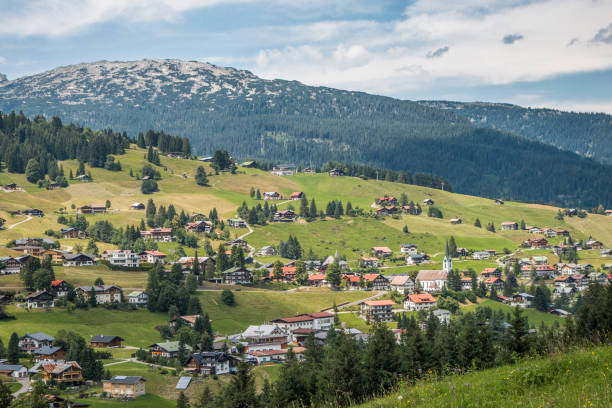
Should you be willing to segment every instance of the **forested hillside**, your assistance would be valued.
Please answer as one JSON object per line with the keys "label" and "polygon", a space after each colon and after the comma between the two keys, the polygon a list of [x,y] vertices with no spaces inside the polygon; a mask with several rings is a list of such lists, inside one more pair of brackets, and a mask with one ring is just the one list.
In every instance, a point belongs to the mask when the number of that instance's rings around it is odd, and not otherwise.
{"label": "forested hillside", "polygon": [[514,133],[525,137],[531,140],[553,145],[565,150],[571,151],[587,157],[592,157],[600,162],[612,164],[612,116],[601,113],[587,113],[565,112],[549,109],[538,109],[524,108],[516,105],[478,102],[472,103],[441,101],[419,101],[425,106],[434,107],[446,110],[451,110],[473,122],[475,125]]}
{"label": "forested hillside", "polygon": [[321,87],[310,87],[294,81],[260,79],[249,72],[202,63],[173,60],[145,60],[132,62],[101,62],[64,67],[38,75],[0,83],[0,110],[20,109],[27,115],[58,115],[63,120],[98,129],[111,127],[134,137],[144,129],[154,129],[189,138],[196,154],[210,154],[217,149],[225,149],[238,158],[253,158],[276,162],[287,161],[310,166],[319,166],[331,160],[386,169],[435,174],[448,180],[457,192],[487,196],[577,206],[609,205],[612,201],[612,168],[567,152],[509,134],[477,127],[453,111],[427,107],[414,102]]}

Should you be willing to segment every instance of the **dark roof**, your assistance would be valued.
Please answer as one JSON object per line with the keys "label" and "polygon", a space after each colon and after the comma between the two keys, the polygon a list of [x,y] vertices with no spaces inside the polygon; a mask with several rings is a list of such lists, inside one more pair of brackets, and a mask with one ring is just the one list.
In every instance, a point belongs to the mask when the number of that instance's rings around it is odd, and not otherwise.
{"label": "dark roof", "polygon": [[145,381],[146,381],[146,379],[142,377],[138,376],[114,376],[114,377],[107,381],[113,384],[135,384],[139,382],[140,380]]}
{"label": "dark roof", "polygon": [[220,362],[224,361],[228,359],[227,353],[219,352],[201,352],[192,355],[192,358],[200,364],[212,363],[216,362]]}
{"label": "dark roof", "polygon": [[26,337],[29,337],[34,339],[38,341],[53,341],[54,339],[53,337],[43,332],[37,332],[33,333],[29,333],[22,337],[22,339]]}
{"label": "dark roof", "polygon": [[34,354],[45,355],[51,355],[60,350],[61,350],[61,347],[51,346],[44,346],[36,350]]}
{"label": "dark roof", "polygon": [[63,257],[67,260],[71,260],[78,259],[84,257],[85,257],[93,261],[94,260],[94,256],[88,254],[78,253],[76,254],[67,254]]}
{"label": "dark roof", "polygon": [[95,335],[97,336],[93,336],[90,340],[90,342],[94,342],[109,343],[116,339],[117,337],[120,341],[124,341],[121,337],[114,335]]}

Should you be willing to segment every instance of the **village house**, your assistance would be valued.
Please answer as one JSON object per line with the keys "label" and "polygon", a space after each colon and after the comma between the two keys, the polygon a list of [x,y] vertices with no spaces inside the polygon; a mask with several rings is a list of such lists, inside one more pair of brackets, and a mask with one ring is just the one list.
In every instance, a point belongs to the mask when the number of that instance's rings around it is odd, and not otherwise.
{"label": "village house", "polygon": [[97,304],[117,303],[121,303],[121,289],[119,286],[111,285],[97,285],[93,286],[81,286],[76,288],[76,292],[84,297],[85,301],[88,302],[92,287],[95,294]]}
{"label": "village house", "polygon": [[460,277],[461,290],[463,291],[467,291],[472,289],[472,278],[470,277],[462,277],[461,279]]}
{"label": "village house", "polygon": [[138,202],[131,204],[130,207],[131,210],[144,210],[145,208],[145,204],[143,203]]}
{"label": "village house", "polygon": [[170,326],[174,327],[181,326],[186,326],[194,329],[196,320],[202,316],[198,314],[194,314],[196,315],[191,315],[175,316],[170,323]]}
{"label": "village house", "polygon": [[408,255],[416,255],[418,252],[418,244],[401,244],[400,246],[400,250],[401,254]]}
{"label": "village house", "polygon": [[27,215],[34,217],[44,217],[44,213],[42,210],[33,208],[35,209],[30,209],[22,210],[20,214]]}
{"label": "village house", "polygon": [[51,286],[49,290],[55,297],[62,297],[66,295],[68,291],[68,283],[64,280],[60,279],[58,280],[54,280],[51,282]]}
{"label": "village house", "polygon": [[286,332],[292,332],[298,329],[311,329],[316,331],[321,330],[328,330],[334,323],[334,314],[326,312],[315,312],[313,313],[303,314],[292,317],[281,318],[273,320],[272,323],[276,324],[278,327]]}
{"label": "village house", "polygon": [[288,334],[277,325],[267,324],[262,325],[251,325],[239,336],[247,343],[246,350],[247,351],[278,350],[287,348],[288,338]]}
{"label": "village house", "polygon": [[460,218],[454,218],[449,220],[450,224],[455,225],[460,224],[462,223],[462,219]]}
{"label": "village house", "polygon": [[[179,263],[184,271],[193,269],[195,261],[195,257],[181,257],[175,262]],[[204,271],[207,265],[210,263],[214,266],[216,261],[210,257],[198,257],[198,262],[200,271]]]}
{"label": "village house", "polygon": [[361,267],[366,268],[377,268],[379,264],[377,263],[379,262],[378,258],[372,257],[363,257],[360,259],[360,263]]}
{"label": "village house", "polygon": [[381,206],[383,207],[378,207],[374,212],[378,215],[385,216],[390,216],[395,215],[399,213],[399,208],[396,206]]}
{"label": "village house", "polygon": [[419,294],[408,294],[404,301],[404,309],[411,311],[427,310],[433,308],[437,307],[437,302],[435,298],[431,294],[427,293],[423,293]]}
{"label": "village house", "polygon": [[25,305],[27,309],[47,308],[55,306],[55,299],[54,295],[50,292],[46,290],[37,291],[30,294],[25,297]]}
{"label": "village house", "polygon": [[424,205],[433,205],[434,203],[435,202],[431,199],[427,198],[428,199],[424,199],[423,202]]}
{"label": "village house", "polygon": [[188,222],[185,226],[184,229],[189,232],[200,233],[211,233],[213,225],[210,221],[201,220],[199,221]]}
{"label": "village house", "polygon": [[237,370],[237,360],[227,353],[218,351],[205,351],[207,352],[193,353],[185,366],[185,370],[194,373],[200,373],[206,375],[219,375],[228,374]]}
{"label": "village house", "polygon": [[553,289],[552,294],[552,298],[555,299],[564,295],[570,297],[570,298],[574,296],[578,291],[575,286],[555,286]]}
{"label": "village house", "polygon": [[147,231],[140,231],[140,236],[144,239],[150,239],[157,242],[171,242],[175,239],[172,235],[172,228],[154,228]]}
{"label": "village house", "polygon": [[534,296],[524,293],[518,293],[511,298],[510,305],[514,307],[517,306],[524,308],[530,308],[534,299]]}
{"label": "village house", "polygon": [[360,303],[360,313],[362,317],[371,322],[389,322],[393,321],[393,307],[396,304],[391,300],[371,300],[369,301],[364,301]]}
{"label": "village house", "polygon": [[326,275],[324,274],[309,274],[308,278],[307,279],[309,283],[313,286],[322,286],[326,281]]}
{"label": "village house", "polygon": [[79,266],[91,266],[95,265],[95,260],[94,256],[86,254],[80,253],[75,254],[65,254],[63,264],[64,267]]}
{"label": "village house", "polygon": [[500,199],[495,199],[495,204],[498,205],[504,205],[504,200]]}
{"label": "village house", "polygon": [[153,264],[157,262],[164,264],[162,263],[164,263],[167,256],[165,253],[155,250],[149,250],[138,254],[139,259],[139,263],[146,263]]}
{"label": "village house", "polygon": [[51,347],[54,340],[53,337],[43,332],[37,332],[33,333],[29,333],[21,337],[18,344],[21,352],[29,353],[33,353],[43,347]]}
{"label": "village house", "polygon": [[475,260],[480,260],[489,259],[490,255],[489,252],[485,251],[477,251],[472,254],[472,258]]}
{"label": "village house", "polygon": [[261,256],[271,256],[276,255],[277,252],[276,251],[272,246],[264,246],[258,251],[258,255]]}
{"label": "village house", "polygon": [[276,192],[264,192],[264,200],[280,200],[281,198],[281,197],[280,193]]}
{"label": "village house", "polygon": [[251,274],[249,270],[243,267],[233,267],[223,272],[223,281],[225,284],[238,285],[247,285],[252,283],[253,279]]}
{"label": "village house", "polygon": [[92,337],[89,341],[91,347],[101,348],[121,347],[124,339],[118,336],[114,335],[97,335]]}
{"label": "village house", "polygon": [[48,257],[52,258],[51,259],[52,263],[57,264],[62,264],[64,261],[66,256],[71,254],[70,253],[70,252],[52,248],[50,248],[43,251],[40,255],[41,258]]}
{"label": "village house", "polygon": [[20,364],[0,364],[0,377],[21,378],[26,378],[28,375],[28,369],[24,366]]}
{"label": "village house", "polygon": [[129,304],[138,305],[146,305],[148,301],[148,296],[145,292],[141,291],[134,291],[128,294],[128,302]]}
{"label": "village house", "polygon": [[33,352],[34,358],[36,362],[47,360],[52,360],[56,361],[65,359],[66,353],[61,347],[53,346],[43,346]]}
{"label": "village house", "polygon": [[418,265],[428,260],[429,258],[426,254],[420,253],[419,253],[407,256],[406,260],[406,264],[409,265]]}
{"label": "village house", "polygon": [[346,288],[349,290],[359,290],[364,286],[365,288],[365,281],[363,281],[362,277],[358,275],[352,274],[346,274],[342,276],[343,282],[346,282]]}
{"label": "village house", "polygon": [[239,218],[233,218],[235,219],[231,219],[227,220],[228,225],[233,228],[247,228],[247,225],[245,221]]}
{"label": "village house", "polygon": [[533,256],[529,259],[531,259],[531,263],[534,265],[546,265],[548,262],[548,258],[545,256]]}
{"label": "village house", "polygon": [[270,173],[274,175],[281,176],[285,176],[292,175],[296,172],[297,168],[298,167],[294,164],[280,164],[274,166]]}
{"label": "village house", "polygon": [[344,175],[344,171],[341,169],[331,169],[330,171],[329,169],[328,175],[334,177],[338,176],[342,176]]}
{"label": "village house", "polygon": [[603,245],[602,242],[595,240],[590,240],[586,241],[585,245],[587,249],[595,250],[599,250],[603,249]]}
{"label": "village house", "polygon": [[[175,358],[179,355],[180,341],[165,341],[167,342],[153,344],[148,347],[150,350],[152,356],[158,356],[168,358]],[[185,351],[191,353],[193,348],[188,344],[184,344]]]}
{"label": "village house", "polygon": [[501,222],[501,229],[504,230],[518,230],[518,223],[516,222],[511,221]]}
{"label": "village house", "polygon": [[384,195],[386,196],[379,197],[375,199],[376,204],[384,206],[395,206],[399,203],[395,197]]}
{"label": "village house", "polygon": [[371,250],[373,254],[374,255],[380,258],[381,257],[387,257],[391,256],[393,252],[390,248],[386,247],[372,247]]}
{"label": "village house", "polygon": [[294,211],[292,210],[282,210],[274,213],[273,220],[275,222],[292,222],[296,219],[296,215]]}
{"label": "village house", "polygon": [[527,279],[531,278],[534,271],[538,277],[545,278],[551,277],[555,273],[555,268],[549,265],[526,265],[521,267],[521,279]]}
{"label": "village house", "polygon": [[304,193],[302,192],[294,192],[290,195],[290,199],[293,200],[300,200],[304,197]]}
{"label": "village house", "polygon": [[532,248],[533,249],[544,249],[548,248],[548,240],[545,238],[529,238],[526,242],[527,246]]}
{"label": "village house", "polygon": [[91,205],[85,205],[77,208],[77,214],[91,214],[106,213],[107,209],[105,205],[101,204],[93,204]]}
{"label": "village house", "polygon": [[490,289],[496,289],[494,290],[499,291],[503,290],[504,285],[504,281],[498,277],[493,276],[484,280],[485,285]]}
{"label": "village house", "polygon": [[112,265],[124,267],[129,268],[140,267],[141,258],[139,255],[130,250],[118,250],[106,250],[102,253],[101,258],[106,261],[107,261]]}
{"label": "village house", "polygon": [[46,250],[45,248],[41,246],[23,245],[20,245],[10,248],[14,251],[20,252],[26,255],[34,256],[35,257],[42,258],[43,255]]}
{"label": "village house", "polygon": [[69,361],[65,362],[61,361],[53,361],[45,360],[37,367],[41,375],[44,383],[52,382],[70,384],[74,385],[79,384],[83,381],[82,370],[79,364],[75,361]]}
{"label": "village house", "polygon": [[439,292],[442,288],[446,286],[447,279],[448,275],[448,271],[438,270],[420,270],[417,275],[415,280],[417,285],[424,291],[429,293],[434,292]]}
{"label": "village house", "polygon": [[87,233],[76,228],[68,227],[70,228],[61,228],[60,231],[62,238],[67,239],[76,239],[74,238],[82,239],[87,238]]}
{"label": "village house", "polygon": [[[251,351],[247,352],[247,359],[254,362],[258,365],[267,365],[281,363],[285,362],[287,358],[288,349],[282,349],[278,350],[273,350]],[[295,354],[296,360],[300,361],[303,360],[306,349],[300,346],[291,348],[294,354]]]}
{"label": "village house", "polygon": [[363,279],[367,287],[372,289],[381,291],[389,289],[389,281],[384,275],[376,273],[371,273],[369,274],[364,274]]}
{"label": "village house", "polygon": [[450,324],[450,311],[443,309],[437,309],[433,311],[433,315],[438,318],[441,324],[445,324],[446,325]]}
{"label": "village house", "polygon": [[115,398],[131,398],[145,395],[146,391],[145,383],[146,381],[143,377],[137,376],[129,376],[117,375],[108,380],[103,380],[103,392]]}
{"label": "village house", "polygon": [[570,275],[563,275],[555,277],[554,282],[554,286],[560,288],[574,286],[575,282],[572,276]]}
{"label": "village house", "polygon": [[483,278],[485,278],[496,277],[501,278],[502,274],[502,271],[498,268],[492,267],[491,267],[483,269],[481,274]]}
{"label": "village house", "polygon": [[391,290],[404,294],[414,293],[414,283],[409,276],[405,275],[406,276],[395,276],[391,278],[390,284]]}
{"label": "village house", "polygon": [[8,256],[4,257],[0,257],[0,275],[12,274],[16,274],[20,273],[24,265],[18,258],[15,258]]}

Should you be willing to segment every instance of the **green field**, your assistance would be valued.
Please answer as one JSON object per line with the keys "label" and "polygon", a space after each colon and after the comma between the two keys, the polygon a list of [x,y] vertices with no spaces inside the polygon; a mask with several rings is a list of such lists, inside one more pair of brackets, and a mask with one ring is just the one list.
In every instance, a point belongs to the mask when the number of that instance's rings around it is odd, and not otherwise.
{"label": "green field", "polygon": [[90,408],[148,408],[153,407],[158,408],[172,408],[176,407],[176,402],[151,394],[147,394],[143,396],[138,397],[131,401],[121,401],[103,400],[94,398],[84,399],[75,399],[74,402],[85,403],[90,404]]}
{"label": "green field", "polygon": [[604,408],[609,407],[612,400],[612,389],[610,382],[612,359],[612,351],[609,346],[594,349],[527,360],[516,364],[463,375],[445,377],[441,379],[432,378],[417,382],[415,385],[403,385],[399,390],[387,396],[360,406],[364,408],[393,408],[397,407],[440,408],[506,408],[583,407]]}
{"label": "green field", "polygon": [[227,306],[220,301],[220,292],[198,292],[203,309],[207,312],[212,320],[214,330],[224,335],[242,331],[252,324],[260,324],[276,318],[291,316],[300,313],[313,312],[332,307],[335,301],[338,305],[347,302],[355,301],[372,295],[368,292],[336,292],[321,288],[313,288],[311,289],[302,289],[290,292],[234,292],[236,305],[232,307]]}
{"label": "green field", "polygon": [[143,347],[162,340],[154,326],[167,324],[167,315],[145,311],[127,311],[107,310],[100,307],[88,310],[77,310],[70,313],[62,309],[52,309],[27,311],[10,306],[5,309],[10,315],[15,316],[16,320],[6,320],[0,321],[0,336],[6,345],[12,332],[16,332],[20,335],[41,331],[54,336],[61,329],[76,332],[88,340],[91,336],[100,334],[111,335],[117,335],[125,339],[124,345]]}
{"label": "green field", "polygon": [[[524,315],[528,318],[530,326],[537,328],[543,323],[548,326],[550,326],[556,322],[561,324],[565,320],[558,316],[549,313],[541,312],[532,308],[525,309],[522,309]],[[489,307],[494,310],[502,310],[505,314],[512,313],[513,307],[490,299],[486,299],[477,304],[462,305],[462,310],[467,311],[471,311],[475,310],[477,306],[484,306]]]}

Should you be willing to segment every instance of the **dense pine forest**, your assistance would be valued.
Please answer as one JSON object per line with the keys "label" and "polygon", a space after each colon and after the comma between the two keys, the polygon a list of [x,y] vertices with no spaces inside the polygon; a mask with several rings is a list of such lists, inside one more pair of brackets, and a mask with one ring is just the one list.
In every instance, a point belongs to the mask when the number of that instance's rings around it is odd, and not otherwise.
{"label": "dense pine forest", "polygon": [[[111,128],[124,131],[133,139],[145,129],[154,129],[189,138],[189,145],[174,139],[159,150],[182,152],[192,150],[199,155],[210,155],[217,149],[228,150],[235,158],[294,163],[305,166],[318,167],[331,160],[383,169],[436,175],[447,180],[456,192],[491,197],[582,207],[612,206],[612,167],[529,139],[552,142],[544,137],[524,137],[478,126],[455,110],[427,106],[414,102],[330,88],[307,86],[295,81],[261,79],[248,72],[203,63],[174,60],[148,60],[128,62],[101,62],[71,66],[0,84],[0,110],[23,110],[25,114],[55,116],[97,129]],[[567,128],[562,135],[580,133],[575,139],[589,138],[589,129],[556,124]],[[596,134],[604,133],[608,126],[601,121]],[[563,148],[580,151],[577,147],[569,144]],[[63,84],[75,89],[67,94]],[[129,85],[137,81],[138,87]]]}
{"label": "dense pine forest", "polygon": [[478,126],[509,132],[526,137],[531,140],[545,143],[595,159],[603,163],[612,164],[612,116],[604,113],[588,113],[566,112],[550,109],[533,109],[507,104],[476,102],[472,103],[441,101],[418,101],[423,105],[452,111],[471,121]]}

